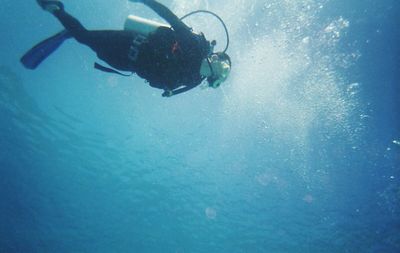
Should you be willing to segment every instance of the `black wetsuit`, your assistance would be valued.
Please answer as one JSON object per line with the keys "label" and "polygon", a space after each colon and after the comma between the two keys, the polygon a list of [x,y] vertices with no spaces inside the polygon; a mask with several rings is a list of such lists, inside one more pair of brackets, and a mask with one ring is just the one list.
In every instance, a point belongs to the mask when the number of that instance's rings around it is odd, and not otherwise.
{"label": "black wetsuit", "polygon": [[136,73],[141,77],[147,80],[152,87],[158,88],[178,94],[193,88],[200,84],[205,79],[200,74],[200,67],[202,62],[210,52],[210,44],[202,34],[196,34],[165,6],[153,0],[148,0],[144,3],[150,7],[159,15],[170,24],[172,28],[161,27],[149,35],[138,48],[138,53],[133,61],[130,56],[133,42],[137,37],[138,33],[131,31],[124,30],[120,31],[111,30],[93,31],[86,30],[79,21],[63,10],[57,11],[54,14],[77,41],[86,45],[96,52],[98,57],[116,69],[124,71],[131,71]]}

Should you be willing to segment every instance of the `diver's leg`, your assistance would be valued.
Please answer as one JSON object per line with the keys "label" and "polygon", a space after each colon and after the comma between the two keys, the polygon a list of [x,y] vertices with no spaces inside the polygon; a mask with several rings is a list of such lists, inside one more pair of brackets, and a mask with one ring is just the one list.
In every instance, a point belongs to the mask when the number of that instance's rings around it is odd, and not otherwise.
{"label": "diver's leg", "polygon": [[[62,3],[60,7],[50,11],[62,24],[77,41],[90,47],[94,51],[95,51],[98,57],[111,65],[111,66],[120,70],[132,70],[132,63],[128,55],[132,42],[136,35],[133,31],[93,31],[88,30],[74,17],[65,11]],[[60,5],[61,1],[51,0],[41,0],[39,1],[56,2]]]}
{"label": "diver's leg", "polygon": [[37,2],[42,9],[49,12],[55,16],[63,25],[70,33],[76,40],[84,44],[88,44],[89,33],[79,21],[68,13],[66,12],[63,3],[59,0],[37,0]]}
{"label": "diver's leg", "polygon": [[54,15],[72,35],[77,41],[90,47],[94,51],[95,51],[98,57],[106,62],[113,67],[122,70],[130,70],[132,64],[128,57],[130,47],[135,35],[132,31],[114,31],[110,30],[92,31],[86,29],[79,21],[61,8],[60,10],[53,12]]}
{"label": "diver's leg", "polygon": [[75,18],[68,13],[63,9],[53,12],[53,14],[72,35],[75,39],[81,43],[86,44],[88,44],[90,36],[89,35],[90,32]]}

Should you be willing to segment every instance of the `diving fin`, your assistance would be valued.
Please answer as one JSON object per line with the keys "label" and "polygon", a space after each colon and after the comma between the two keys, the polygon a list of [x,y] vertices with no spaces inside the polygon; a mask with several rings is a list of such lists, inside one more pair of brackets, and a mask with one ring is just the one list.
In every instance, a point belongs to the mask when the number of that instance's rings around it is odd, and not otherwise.
{"label": "diving fin", "polygon": [[66,40],[73,37],[67,30],[64,30],[41,42],[36,45],[25,54],[20,60],[25,67],[29,69],[36,69],[39,64],[43,61],[57,49]]}

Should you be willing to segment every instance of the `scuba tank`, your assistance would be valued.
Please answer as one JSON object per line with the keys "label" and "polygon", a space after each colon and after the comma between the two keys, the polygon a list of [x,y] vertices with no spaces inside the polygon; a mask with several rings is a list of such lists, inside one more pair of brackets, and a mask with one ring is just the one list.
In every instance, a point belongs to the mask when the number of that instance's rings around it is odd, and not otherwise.
{"label": "scuba tank", "polygon": [[170,25],[158,22],[140,17],[133,15],[129,15],[126,20],[124,26],[124,30],[132,30],[146,37],[148,37],[148,35],[156,30],[160,27],[165,27],[170,28]]}

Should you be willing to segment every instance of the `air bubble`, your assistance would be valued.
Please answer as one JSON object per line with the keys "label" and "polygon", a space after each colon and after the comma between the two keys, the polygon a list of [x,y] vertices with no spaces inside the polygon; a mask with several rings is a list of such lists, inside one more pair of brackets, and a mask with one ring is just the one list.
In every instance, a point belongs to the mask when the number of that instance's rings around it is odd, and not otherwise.
{"label": "air bubble", "polygon": [[217,213],[215,209],[210,207],[208,207],[205,209],[205,213],[208,219],[216,219]]}
{"label": "air bubble", "polygon": [[314,200],[313,196],[309,194],[308,194],[304,196],[303,201],[305,201],[307,203],[311,204]]}

